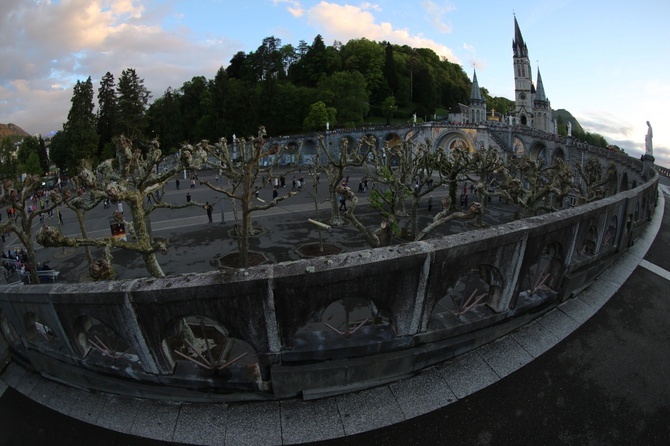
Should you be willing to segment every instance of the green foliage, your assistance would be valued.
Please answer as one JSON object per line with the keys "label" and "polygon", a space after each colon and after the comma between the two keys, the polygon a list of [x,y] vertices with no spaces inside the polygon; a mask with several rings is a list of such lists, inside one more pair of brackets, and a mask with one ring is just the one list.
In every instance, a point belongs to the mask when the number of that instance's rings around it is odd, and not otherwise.
{"label": "green foliage", "polygon": [[98,158],[103,160],[101,153],[105,146],[112,143],[112,138],[117,135],[118,127],[118,104],[116,92],[116,87],[114,77],[109,71],[101,78],[98,95],[97,131],[99,136],[98,149]]}
{"label": "green foliage", "polygon": [[123,70],[117,87],[118,101],[118,113],[119,133],[124,135],[132,139],[143,139],[146,125],[145,113],[150,94],[144,85],[144,80],[140,78],[133,68]]}
{"label": "green foliage", "polygon": [[327,108],[325,102],[319,101],[311,105],[309,113],[303,122],[303,128],[308,131],[321,131],[326,129],[326,124],[335,121],[336,112],[334,108]]}
{"label": "green foliage", "polygon": [[55,161],[62,169],[66,170],[72,175],[76,174],[82,161],[95,159],[98,148],[99,137],[96,128],[96,117],[93,111],[94,107],[93,100],[93,89],[90,76],[85,82],[77,81],[71,100],[72,104],[67,121],[64,125],[64,129],[68,146],[56,156],[59,160]]}
{"label": "green foliage", "polygon": [[382,104],[382,111],[383,115],[386,119],[386,124],[389,125],[391,119],[398,108],[396,104],[395,97],[389,95]]}
{"label": "green foliage", "polygon": [[25,137],[20,145],[18,150],[17,157],[19,164],[26,164],[29,157],[33,153],[37,155],[39,148],[39,142],[37,138],[33,136]]}
{"label": "green foliage", "polygon": [[40,160],[38,154],[35,152],[31,152],[24,166],[25,172],[30,175],[42,175],[45,173],[40,164]]}
{"label": "green foliage", "polygon": [[70,160],[70,153],[68,139],[67,135],[65,131],[59,131],[52,136],[49,150],[51,161],[60,169],[64,171],[67,170],[67,167]]}
{"label": "green foliage", "polygon": [[11,137],[4,137],[0,143],[0,179],[16,179],[18,175],[18,165],[14,155],[14,145]]}
{"label": "green foliage", "polygon": [[356,71],[350,72],[345,72],[339,71],[330,76],[323,79],[319,82],[319,89],[322,93],[325,103],[333,106],[337,111],[338,124],[351,123],[357,125],[362,123],[369,110],[368,95],[365,79],[361,73]]}

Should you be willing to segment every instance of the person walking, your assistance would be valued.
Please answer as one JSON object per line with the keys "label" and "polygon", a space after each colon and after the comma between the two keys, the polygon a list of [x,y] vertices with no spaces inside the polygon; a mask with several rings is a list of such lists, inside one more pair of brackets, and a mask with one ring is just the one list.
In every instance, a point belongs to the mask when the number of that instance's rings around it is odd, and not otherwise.
{"label": "person walking", "polygon": [[212,217],[213,208],[211,204],[208,203],[210,202],[206,202],[204,207],[207,213],[209,223],[212,223],[213,220]]}
{"label": "person walking", "polygon": [[188,203],[192,202],[191,201],[191,196],[190,192],[187,192],[186,197],[187,204]]}

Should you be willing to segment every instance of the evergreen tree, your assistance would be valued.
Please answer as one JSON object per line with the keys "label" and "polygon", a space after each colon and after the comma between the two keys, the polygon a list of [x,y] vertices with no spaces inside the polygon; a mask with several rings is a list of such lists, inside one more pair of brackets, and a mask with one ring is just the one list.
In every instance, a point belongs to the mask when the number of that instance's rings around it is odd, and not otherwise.
{"label": "evergreen tree", "polygon": [[44,171],[41,166],[39,157],[36,152],[31,152],[24,166],[25,172],[29,175],[43,175]]}
{"label": "evergreen tree", "polygon": [[104,147],[112,143],[112,138],[117,135],[118,129],[118,104],[114,76],[108,71],[102,78],[100,82],[100,86],[98,90],[98,103],[97,126],[97,130],[99,137],[98,151],[97,154],[101,160]]}
{"label": "evergreen tree", "polygon": [[50,162],[48,158],[48,155],[45,142],[41,135],[38,138],[39,145],[39,149],[37,153],[39,158],[40,165],[44,173],[48,173],[50,166]]}
{"label": "evergreen tree", "polygon": [[98,136],[96,130],[96,118],[94,113],[93,94],[93,88],[90,76],[85,82],[77,81],[74,90],[72,100],[72,105],[68,115],[67,121],[64,125],[64,130],[66,134],[69,147],[69,152],[62,168],[68,171],[71,176],[76,174],[83,160],[93,160],[96,156],[98,145]]}
{"label": "evergreen tree", "polygon": [[25,165],[29,157],[33,153],[37,154],[39,151],[39,142],[37,138],[33,136],[28,137],[24,138],[19,147],[17,154],[17,159],[20,165]]}
{"label": "evergreen tree", "polygon": [[387,42],[385,48],[385,58],[383,70],[385,80],[388,87],[392,96],[398,93],[398,76],[396,70],[394,55],[393,45]]}
{"label": "evergreen tree", "polygon": [[144,85],[144,80],[139,77],[133,68],[128,68],[122,72],[117,88],[118,96],[118,114],[119,132],[131,139],[143,139],[146,126],[146,118],[145,113],[150,94]]}
{"label": "evergreen tree", "polygon": [[183,122],[181,112],[180,95],[169,87],[161,98],[159,98],[152,103],[147,112],[149,127],[154,135],[158,136],[162,149],[166,153],[171,153],[176,152],[184,141],[184,134],[182,128]]}
{"label": "evergreen tree", "polygon": [[50,160],[61,170],[67,170],[68,165],[71,155],[67,135],[65,131],[58,131],[51,139],[51,143],[49,149]]}
{"label": "evergreen tree", "polygon": [[10,137],[4,137],[0,143],[0,179],[9,179],[14,180],[18,175],[18,166],[14,154],[14,145]]}

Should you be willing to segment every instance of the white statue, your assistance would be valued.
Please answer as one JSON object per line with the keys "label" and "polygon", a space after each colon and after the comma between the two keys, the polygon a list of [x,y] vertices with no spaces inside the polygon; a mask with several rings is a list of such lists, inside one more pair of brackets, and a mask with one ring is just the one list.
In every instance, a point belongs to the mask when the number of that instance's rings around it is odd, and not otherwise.
{"label": "white statue", "polygon": [[571,121],[568,121],[567,124],[567,136],[572,136],[572,125]]}
{"label": "white statue", "polygon": [[416,124],[417,120],[417,116],[415,112],[413,115],[413,123]]}
{"label": "white statue", "polygon": [[652,128],[648,120],[646,123],[648,127],[648,130],[645,139],[645,151],[646,155],[652,156],[653,154],[653,141],[652,143],[653,133]]}
{"label": "white statue", "polygon": [[329,121],[327,121],[326,126],[326,130],[329,131]]}

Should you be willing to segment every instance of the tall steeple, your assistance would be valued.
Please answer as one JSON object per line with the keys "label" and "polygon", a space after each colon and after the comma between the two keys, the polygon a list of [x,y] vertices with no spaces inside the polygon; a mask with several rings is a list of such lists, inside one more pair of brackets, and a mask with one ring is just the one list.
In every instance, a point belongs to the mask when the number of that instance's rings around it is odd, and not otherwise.
{"label": "tall steeple", "polygon": [[469,121],[472,123],[478,123],[486,121],[486,100],[482,97],[476,74],[476,70],[475,68],[473,77],[473,81],[469,103]]}
{"label": "tall steeple", "polygon": [[531,121],[533,116],[533,92],[531,68],[527,47],[523,39],[516,17],[514,17],[515,36],[513,40],[514,59],[515,91],[515,114],[520,125],[532,125]]}
{"label": "tall steeple", "polygon": [[518,23],[514,15],[515,35],[513,42],[514,57],[528,57],[528,50],[526,45],[523,39]]}
{"label": "tall steeple", "polygon": [[540,101],[544,101],[545,102],[549,100],[546,97],[540,72],[539,68],[538,66],[537,83],[535,95],[535,100],[536,102]]}
{"label": "tall steeple", "polygon": [[549,100],[546,96],[540,71],[538,66],[537,83],[533,104],[534,124],[534,128],[548,132],[553,133],[552,127],[553,115]]}

